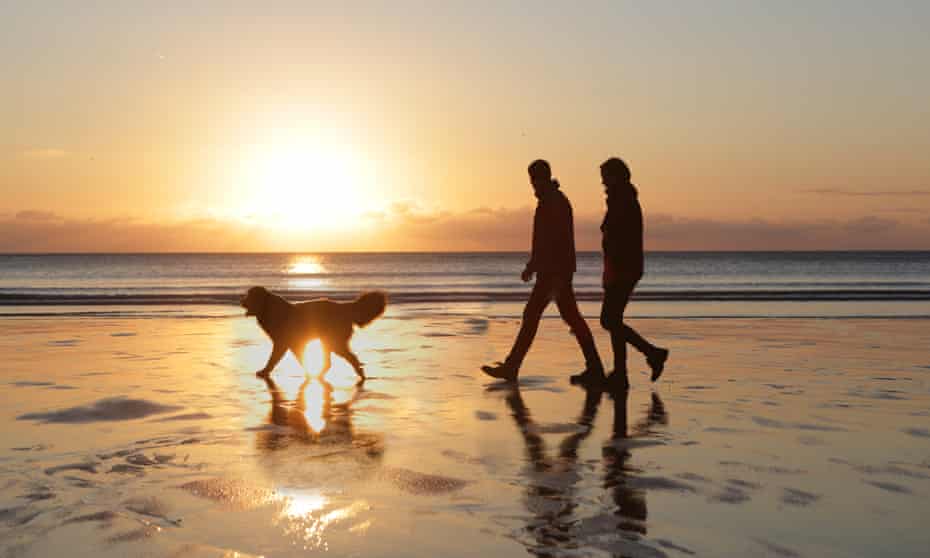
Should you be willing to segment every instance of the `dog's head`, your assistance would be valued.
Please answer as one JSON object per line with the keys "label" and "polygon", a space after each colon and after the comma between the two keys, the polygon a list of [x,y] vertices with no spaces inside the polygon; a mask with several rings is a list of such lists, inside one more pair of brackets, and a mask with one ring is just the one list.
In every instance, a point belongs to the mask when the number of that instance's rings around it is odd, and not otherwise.
{"label": "dog's head", "polygon": [[246,294],[240,297],[240,306],[246,309],[246,316],[260,316],[264,310],[268,302],[269,297],[273,295],[263,287],[257,286],[249,289]]}

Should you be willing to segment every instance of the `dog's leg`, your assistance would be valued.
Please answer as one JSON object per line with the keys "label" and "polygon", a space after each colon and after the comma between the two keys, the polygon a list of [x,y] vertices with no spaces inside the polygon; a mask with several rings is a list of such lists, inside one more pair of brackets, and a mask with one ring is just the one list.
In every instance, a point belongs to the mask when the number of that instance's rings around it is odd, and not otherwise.
{"label": "dog's leg", "polygon": [[333,350],[337,353],[336,354],[347,360],[353,368],[360,379],[364,380],[366,376],[365,375],[362,364],[354,353],[347,347],[339,347]]}
{"label": "dog's leg", "polygon": [[291,352],[292,352],[302,367],[304,364],[304,359],[305,347],[298,344],[292,344],[290,347]]}
{"label": "dog's leg", "polygon": [[305,355],[306,344],[295,343],[290,345],[290,350],[295,356],[301,366],[304,370],[305,376],[310,376],[305,365],[304,357]]}
{"label": "dog's leg", "polygon": [[330,370],[332,362],[331,361],[331,351],[325,344],[321,344],[322,360],[322,366],[320,372],[321,377]]}
{"label": "dog's leg", "polygon": [[256,373],[256,375],[261,377],[268,376],[284,355],[287,349],[286,345],[282,343],[274,343],[269,359],[264,368]]}

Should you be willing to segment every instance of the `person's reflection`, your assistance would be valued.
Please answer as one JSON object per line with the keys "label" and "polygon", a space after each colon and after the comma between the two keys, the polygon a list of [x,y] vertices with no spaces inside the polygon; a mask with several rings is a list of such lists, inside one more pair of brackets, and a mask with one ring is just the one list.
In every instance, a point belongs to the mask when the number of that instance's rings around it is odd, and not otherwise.
{"label": "person's reflection", "polygon": [[[529,549],[531,553],[548,556],[552,547],[565,548],[577,548],[585,543],[579,539],[578,527],[579,518],[573,516],[576,508],[575,486],[581,479],[578,464],[578,450],[582,442],[590,436],[604,391],[594,386],[587,388],[581,413],[575,423],[578,429],[561,441],[557,460],[547,454],[545,442],[533,420],[518,387],[514,385],[505,398],[524,441],[528,465],[526,472],[527,484],[525,503],[533,518],[526,527],[537,543]],[[614,405],[614,418],[611,436],[602,449],[605,470],[604,485],[617,508],[605,512],[620,517],[617,529],[646,534],[647,507],[645,490],[631,486],[630,476],[638,471],[629,464],[632,454],[625,440],[629,438],[627,405],[629,392],[625,389],[610,392]],[[633,427],[632,437],[655,435],[655,424],[667,424],[667,414],[659,395],[653,392],[649,408],[644,418]]]}
{"label": "person's reflection", "polygon": [[577,450],[582,441],[589,435],[601,400],[601,391],[593,389],[588,391],[581,415],[577,421],[578,431],[566,437],[561,445],[558,459],[553,459],[548,455],[544,441],[525,404],[517,384],[508,391],[506,401],[524,441],[529,468],[526,472],[527,482],[525,505],[534,516],[527,526],[539,547],[562,546],[572,540],[573,511],[577,505],[574,499],[574,487],[580,477],[577,471]]}
{"label": "person's reflection", "polygon": [[364,449],[370,457],[379,456],[383,451],[380,435],[356,432],[353,422],[353,405],[364,393],[364,389],[356,384],[349,389],[337,389],[323,379],[307,376],[299,387],[295,399],[290,402],[282,389],[269,377],[264,378],[271,398],[271,408],[267,419],[269,424],[279,427],[259,431],[257,444],[260,449],[271,451],[285,448],[296,442],[329,446],[335,451],[357,449]]}
{"label": "person's reflection", "polygon": [[[602,451],[605,468],[604,486],[612,495],[613,500],[617,507],[614,513],[620,518],[618,528],[643,534],[647,533],[646,522],[648,513],[645,490],[630,486],[630,475],[640,472],[629,464],[632,455],[626,440],[631,437],[628,431],[628,416],[627,411],[629,390],[619,390],[611,393],[614,403],[614,419],[611,439],[604,445]],[[654,425],[668,423],[667,416],[664,405],[657,393],[653,391],[649,408],[645,417],[633,427],[633,437],[646,437],[655,434]]]}

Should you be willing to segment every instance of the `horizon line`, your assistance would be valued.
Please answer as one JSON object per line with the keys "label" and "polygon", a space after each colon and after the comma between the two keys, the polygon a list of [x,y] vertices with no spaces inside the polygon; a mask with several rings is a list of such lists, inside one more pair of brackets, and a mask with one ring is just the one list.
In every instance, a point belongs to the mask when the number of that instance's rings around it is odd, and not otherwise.
{"label": "horizon line", "polygon": [[[528,254],[530,250],[358,250],[282,251],[275,250],[263,251],[102,251],[0,252],[0,256],[60,256],[103,255],[344,255],[405,254],[412,255],[439,254],[500,255],[517,254]],[[680,250],[644,250],[645,254],[697,254],[706,253],[757,254],[819,253],[930,253],[929,249],[815,249],[807,250],[785,249],[746,249],[742,250],[724,249]],[[576,250],[577,254],[601,254],[602,250]]]}

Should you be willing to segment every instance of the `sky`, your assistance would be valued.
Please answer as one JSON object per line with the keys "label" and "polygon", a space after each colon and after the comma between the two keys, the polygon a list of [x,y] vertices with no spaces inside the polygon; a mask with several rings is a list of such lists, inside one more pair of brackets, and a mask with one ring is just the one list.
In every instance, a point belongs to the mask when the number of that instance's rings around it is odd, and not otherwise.
{"label": "sky", "polygon": [[422,2],[52,1],[0,2],[0,252],[97,251],[227,251],[522,250],[528,248],[534,200],[525,169],[534,158],[547,158],[574,206],[578,247],[597,250],[604,199],[597,166],[612,155],[628,161],[646,214],[647,250],[930,249],[930,71],[930,2],[782,2]]}

